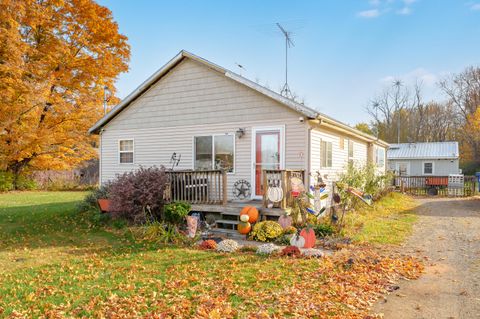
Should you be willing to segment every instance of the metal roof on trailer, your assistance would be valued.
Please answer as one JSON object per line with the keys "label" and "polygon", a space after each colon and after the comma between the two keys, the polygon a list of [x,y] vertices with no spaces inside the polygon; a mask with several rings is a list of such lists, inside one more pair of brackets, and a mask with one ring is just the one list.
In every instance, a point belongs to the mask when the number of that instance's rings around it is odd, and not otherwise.
{"label": "metal roof on trailer", "polygon": [[390,144],[390,147],[387,152],[387,158],[390,159],[455,159],[459,157],[459,151],[458,142],[454,141],[449,142],[436,142],[416,143],[412,143]]}

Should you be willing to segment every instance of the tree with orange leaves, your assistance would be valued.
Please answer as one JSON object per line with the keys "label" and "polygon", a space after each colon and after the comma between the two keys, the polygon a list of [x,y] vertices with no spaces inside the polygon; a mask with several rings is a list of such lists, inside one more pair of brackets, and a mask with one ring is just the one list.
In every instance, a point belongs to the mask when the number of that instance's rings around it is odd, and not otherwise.
{"label": "tree with orange leaves", "polygon": [[103,115],[102,103],[104,86],[108,86],[114,95],[114,82],[119,74],[127,71],[130,51],[126,36],[121,35],[109,9],[96,4],[93,0],[0,0],[0,169],[12,172],[16,177],[27,168],[32,167],[39,169],[67,169],[81,162],[96,156],[94,148],[95,139],[87,134],[88,128]]}

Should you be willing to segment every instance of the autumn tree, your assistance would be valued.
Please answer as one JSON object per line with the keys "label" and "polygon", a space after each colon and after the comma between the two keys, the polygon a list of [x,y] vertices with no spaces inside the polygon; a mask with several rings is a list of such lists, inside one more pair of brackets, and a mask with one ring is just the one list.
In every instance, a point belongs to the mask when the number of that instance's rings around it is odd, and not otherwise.
{"label": "autumn tree", "polygon": [[88,128],[103,115],[102,104],[103,89],[105,85],[114,93],[114,83],[119,73],[127,71],[130,51],[126,36],[120,34],[110,11],[91,0],[0,0],[0,170],[6,170],[18,175],[27,168],[32,167],[38,169],[65,169],[96,156],[93,146],[94,139],[86,133]]}
{"label": "autumn tree", "polygon": [[452,116],[456,115],[460,123],[458,130],[462,153],[467,155],[463,160],[475,162],[480,167],[480,126],[478,122],[480,105],[480,68],[470,67],[462,72],[440,82],[440,87],[449,98],[450,103],[454,106],[454,112]]}

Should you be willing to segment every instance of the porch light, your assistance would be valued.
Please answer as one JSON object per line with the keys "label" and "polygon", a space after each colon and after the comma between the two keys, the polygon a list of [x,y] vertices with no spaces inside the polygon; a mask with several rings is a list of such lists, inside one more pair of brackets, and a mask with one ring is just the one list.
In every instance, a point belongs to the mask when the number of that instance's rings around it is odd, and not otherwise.
{"label": "porch light", "polygon": [[240,139],[242,137],[245,135],[245,129],[243,128],[238,128],[236,132],[235,133],[236,137]]}

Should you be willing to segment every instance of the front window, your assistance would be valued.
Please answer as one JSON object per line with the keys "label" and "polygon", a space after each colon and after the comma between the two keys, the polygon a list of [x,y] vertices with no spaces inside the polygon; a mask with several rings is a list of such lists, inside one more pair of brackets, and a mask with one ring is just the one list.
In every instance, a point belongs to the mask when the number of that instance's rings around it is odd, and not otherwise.
{"label": "front window", "polygon": [[325,141],[321,141],[321,167],[324,168],[328,168],[332,167],[332,143],[330,142]]}
{"label": "front window", "polygon": [[385,163],[385,149],[383,148],[378,147],[377,149],[376,147],[376,163],[377,167],[384,167]]}
{"label": "front window", "polygon": [[424,162],[423,165],[423,174],[426,175],[433,175],[433,162]]}
{"label": "front window", "polygon": [[134,141],[132,140],[120,140],[119,143],[119,162],[122,164],[132,164],[134,161]]}
{"label": "front window", "polygon": [[201,170],[222,169],[230,173],[234,172],[234,134],[224,134],[226,135],[204,136],[198,136],[194,138],[194,166],[195,170]]}

